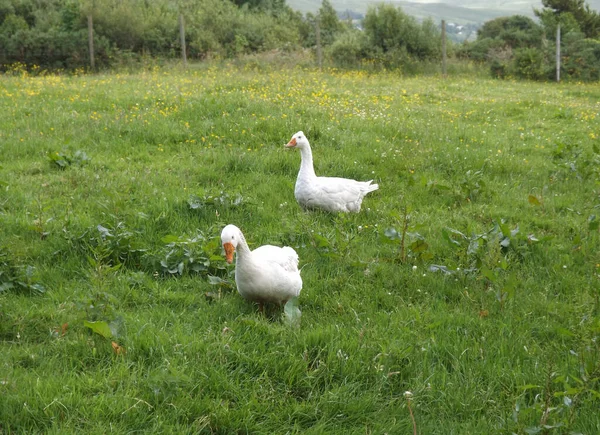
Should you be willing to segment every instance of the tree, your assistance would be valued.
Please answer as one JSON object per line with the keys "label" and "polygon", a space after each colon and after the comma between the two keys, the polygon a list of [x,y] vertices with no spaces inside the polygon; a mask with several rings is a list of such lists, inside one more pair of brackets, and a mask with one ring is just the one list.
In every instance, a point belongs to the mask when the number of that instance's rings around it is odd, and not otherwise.
{"label": "tree", "polygon": [[335,10],[329,0],[322,0],[322,4],[318,14],[319,24],[320,27],[321,43],[326,46],[331,45],[334,41],[337,35],[343,31],[344,27],[343,23],[339,19]]}
{"label": "tree", "polygon": [[595,11],[591,10],[584,0],[542,0],[543,9],[534,9],[535,15],[539,17],[543,24],[548,28],[554,29],[559,22],[564,31],[565,24],[569,25],[568,30],[574,30],[572,22],[575,22],[586,38],[598,39],[600,36],[600,15]]}
{"label": "tree", "polygon": [[401,9],[388,4],[381,4],[375,7],[369,7],[363,23],[364,31],[374,52],[392,53],[386,57],[407,56],[422,60],[438,57],[440,51],[439,47],[440,33],[430,20],[426,20],[421,26],[413,17],[406,14]]}
{"label": "tree", "polygon": [[481,28],[478,32],[477,40],[483,40],[487,38],[500,40],[506,45],[511,47],[512,49],[539,46],[542,38],[543,29],[531,19],[527,17],[518,15],[502,17],[488,21]]}
{"label": "tree", "polygon": [[278,15],[282,13],[289,12],[290,8],[286,5],[285,0],[231,0],[233,4],[234,4],[240,7],[246,7],[250,10],[256,10],[264,12],[268,12],[274,15]]}

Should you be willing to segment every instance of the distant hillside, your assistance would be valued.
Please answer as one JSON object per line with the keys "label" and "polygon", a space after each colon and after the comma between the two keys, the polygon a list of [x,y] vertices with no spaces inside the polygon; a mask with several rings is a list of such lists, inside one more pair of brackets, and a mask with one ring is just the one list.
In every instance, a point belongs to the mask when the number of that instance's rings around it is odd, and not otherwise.
{"label": "distant hillside", "polygon": [[[503,1],[467,0],[444,0],[444,2],[437,2],[430,0],[420,0],[408,1],[390,0],[385,3],[390,3],[401,7],[405,13],[420,19],[430,17],[436,21],[443,19],[460,24],[479,24],[501,16],[514,15],[518,14],[533,17],[533,8],[542,8],[541,0],[507,0]],[[382,2],[375,0],[330,0],[334,8],[341,13],[347,10],[364,15],[370,5],[374,5]],[[323,0],[286,0],[289,6],[302,12],[317,12]],[[587,4],[593,9],[600,10],[600,0],[588,0]]]}

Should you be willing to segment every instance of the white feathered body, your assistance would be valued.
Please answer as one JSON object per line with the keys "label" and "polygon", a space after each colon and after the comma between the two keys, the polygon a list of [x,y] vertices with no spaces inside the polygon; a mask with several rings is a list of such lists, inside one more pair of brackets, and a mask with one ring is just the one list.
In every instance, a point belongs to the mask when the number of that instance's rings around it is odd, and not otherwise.
{"label": "white feathered body", "polygon": [[239,294],[246,299],[260,303],[269,302],[283,304],[292,298],[299,296],[303,285],[298,266],[299,258],[295,250],[290,247],[281,247],[270,245],[265,245],[250,251],[244,236],[240,229],[234,225],[228,225],[222,230],[221,239],[230,263],[235,250],[236,258],[235,280]]}
{"label": "white feathered body", "polygon": [[295,197],[300,206],[306,209],[320,209],[330,212],[359,212],[365,195],[378,189],[378,184],[372,184],[372,180],[368,181],[358,181],[351,179],[332,177],[319,177],[315,174],[311,147],[303,132],[297,132],[286,146],[300,148],[301,158],[301,164],[295,186]]}
{"label": "white feathered body", "polygon": [[302,281],[298,267],[298,256],[294,249],[287,247],[280,247],[269,245],[264,245],[252,251],[247,255],[237,252],[235,278],[238,291],[243,298],[253,301],[283,304],[290,299],[299,295],[302,288]]}
{"label": "white feathered body", "polygon": [[331,177],[303,177],[300,172],[295,185],[295,197],[297,201],[303,208],[312,209],[320,209],[331,212],[359,212],[364,196],[368,193],[378,189],[378,184],[371,184],[373,180],[363,182],[350,179]]}

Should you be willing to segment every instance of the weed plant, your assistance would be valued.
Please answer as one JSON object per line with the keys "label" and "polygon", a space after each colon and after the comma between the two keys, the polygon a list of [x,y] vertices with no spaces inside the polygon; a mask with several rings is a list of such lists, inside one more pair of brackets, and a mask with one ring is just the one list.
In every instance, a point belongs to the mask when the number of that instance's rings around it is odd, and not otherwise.
{"label": "weed plant", "polygon": [[[600,433],[600,251],[599,247],[600,179],[600,87],[596,84],[544,84],[480,79],[420,77],[302,69],[255,71],[252,66],[206,65],[185,71],[159,70],[129,75],[0,77],[0,339],[0,433],[123,433],[133,431],[175,433],[413,433],[413,421],[418,433]],[[302,315],[299,328],[285,321],[285,310],[272,306],[265,316],[236,293],[231,266],[225,263],[219,240],[220,229],[230,222],[241,227],[252,248],[265,244],[291,245],[299,254],[304,286],[298,302]],[[298,129],[311,140],[317,174],[375,180],[381,188],[366,197],[361,214],[341,215],[301,211],[293,196],[300,155],[282,147]]]}

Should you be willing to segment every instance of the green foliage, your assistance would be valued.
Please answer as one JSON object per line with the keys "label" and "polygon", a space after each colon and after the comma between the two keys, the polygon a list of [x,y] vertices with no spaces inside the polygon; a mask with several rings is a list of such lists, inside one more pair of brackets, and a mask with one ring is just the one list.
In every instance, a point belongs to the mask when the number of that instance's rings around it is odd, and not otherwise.
{"label": "green foliage", "polygon": [[3,70],[18,61],[30,67],[34,65],[43,69],[76,69],[89,65],[87,18],[88,14],[93,15],[95,60],[98,67],[120,66],[144,61],[148,55],[168,58],[179,57],[179,51],[175,48],[179,42],[178,17],[180,10],[186,17],[186,37],[189,58],[203,58],[213,55],[232,56],[276,49],[287,49],[298,45],[298,32],[288,25],[288,20],[295,15],[285,4],[283,0],[266,0],[247,2],[250,7],[238,7],[230,1],[214,0],[203,0],[198,3],[182,3],[178,5],[169,0],[152,1],[132,0],[111,0],[89,3],[70,0],[45,2],[43,10],[39,8],[34,0],[7,0],[9,4],[4,16],[0,16],[0,65]]}
{"label": "green foliage", "polygon": [[378,62],[382,62],[385,67],[396,67],[408,62],[412,58],[423,60],[438,58],[440,54],[439,41],[439,30],[427,19],[420,26],[416,19],[404,13],[401,8],[397,8],[391,5],[381,4],[374,7],[370,7],[363,21],[364,32],[369,42],[369,51],[368,56]]}
{"label": "green foliage", "polygon": [[294,297],[289,300],[284,306],[284,318],[287,324],[292,327],[296,328],[300,328],[301,316],[301,312],[298,306],[298,298]]}
{"label": "green foliage", "polygon": [[110,327],[107,322],[103,321],[88,321],[84,321],[84,326],[88,328],[94,332],[106,338],[111,338],[113,335]]}
{"label": "green foliage", "polygon": [[468,170],[465,174],[463,179],[459,183],[461,191],[465,198],[471,201],[476,200],[479,195],[485,190],[485,182],[484,171],[482,170],[472,171],[474,170]]}
{"label": "green foliage", "polygon": [[322,45],[327,46],[331,45],[339,34],[344,30],[344,25],[339,19],[337,13],[329,0],[322,0],[322,4],[319,10],[317,18],[319,20],[320,36]]}
{"label": "green foliage", "polygon": [[597,180],[600,175],[600,149],[596,146],[589,151],[571,142],[561,142],[556,144],[552,152],[552,158],[557,170],[556,175],[565,178],[573,176],[580,180],[584,181]]}
{"label": "green foliage", "polygon": [[486,22],[478,32],[478,40],[487,38],[500,40],[506,45],[514,49],[519,48],[539,46],[541,42],[542,32],[542,28],[530,18],[518,15],[502,17]]}
{"label": "green foliage", "polygon": [[475,42],[466,44],[459,50],[459,56],[482,62],[488,62],[492,76],[498,78],[513,77],[531,80],[555,80],[555,56],[556,48],[555,41],[551,36],[556,34],[557,24],[561,23],[561,78],[567,80],[594,81],[599,80],[600,58],[597,41],[585,38],[584,34],[580,33],[580,24],[571,12],[561,12],[559,16],[547,9],[542,12],[538,11],[542,22],[542,26],[523,16],[502,17],[485,23],[478,33],[478,38]]}
{"label": "green foliage", "polygon": [[32,294],[41,294],[46,291],[45,286],[37,282],[35,278],[34,267],[30,265],[23,267],[15,265],[14,263],[9,257],[8,253],[0,251],[0,294],[10,290],[14,292],[22,292]]}
{"label": "green foliage", "polygon": [[78,150],[71,154],[65,151],[59,152],[48,152],[47,156],[51,164],[61,170],[66,168],[72,165],[78,165],[80,166],[90,161],[91,160],[84,151]]}
{"label": "green foliage", "polygon": [[[43,284],[46,293],[15,287],[0,292],[0,420],[6,433],[413,433],[411,410],[419,433],[598,433],[600,380],[600,321],[598,155],[598,85],[586,83],[553,84],[467,77],[399,77],[396,72],[317,70],[309,67],[261,70],[241,63],[208,61],[185,70],[160,68],[137,73],[28,76],[20,73],[2,76],[0,123],[0,223],[3,252],[0,283],[25,280],[30,265],[30,284]],[[233,265],[224,264],[219,232],[229,222],[241,226],[252,248],[268,244],[292,246],[299,255],[303,286],[300,296],[286,307],[272,306],[267,317],[233,290]],[[282,147],[300,127],[310,135],[317,174],[375,180],[381,188],[365,198],[361,214],[337,214],[300,210],[293,193],[300,157]],[[46,152],[74,144],[67,156],[79,150],[94,158],[92,163],[56,171]],[[403,231],[406,255],[399,255]]]}
{"label": "green foliage", "polygon": [[69,232],[65,232],[65,237],[72,249],[86,256],[91,265],[95,267],[101,267],[105,265],[109,267],[119,267],[124,264],[132,266],[138,265],[142,255],[147,249],[142,247],[136,239],[136,233],[127,229],[124,222],[117,221],[115,225],[103,225],[99,224],[89,228],[79,235],[75,236]]}
{"label": "green foliage", "polygon": [[[597,39],[600,35],[600,14],[596,11],[591,9],[585,0],[542,0],[543,9],[534,9],[534,12],[546,26],[550,26],[555,28],[556,24],[560,22],[561,26],[565,26],[567,31],[576,31],[581,30],[587,38]],[[576,27],[570,23],[576,23]]]}
{"label": "green foliage", "polygon": [[[217,238],[207,238],[204,234],[200,233],[190,238],[169,235],[162,238],[165,247],[158,254],[154,254],[154,270],[158,270],[163,276],[181,276],[185,274],[197,274],[203,276],[223,276],[226,272],[226,267],[224,259],[220,253],[221,249],[220,240]],[[220,284],[220,282],[215,282],[215,284]]]}
{"label": "green foliage", "polygon": [[541,51],[531,48],[522,48],[515,51],[514,56],[514,71],[516,77],[532,80],[539,80],[544,77],[543,62],[543,54]]}
{"label": "green foliage", "polygon": [[508,17],[502,17],[486,22],[479,30],[476,42],[465,44],[461,49],[458,55],[481,62],[485,61],[489,62],[491,75],[498,78],[513,76],[529,79],[540,79],[546,76],[542,62],[544,58],[541,49],[543,33],[543,28],[528,17],[516,15]]}
{"label": "green foliage", "polygon": [[399,249],[397,260],[402,263],[410,259],[422,262],[431,260],[434,256],[429,249],[429,244],[425,241],[425,237],[416,231],[415,227],[411,222],[411,216],[406,209],[402,218],[403,221],[400,232],[395,227],[390,227],[384,230],[383,234],[384,236],[383,241],[387,243],[398,245]]}
{"label": "green foliage", "polygon": [[217,194],[204,194],[201,196],[195,195],[191,195],[188,201],[189,208],[192,210],[199,210],[209,208],[210,210],[227,209],[239,207],[248,202],[240,193],[232,194],[222,191]]}
{"label": "green foliage", "polygon": [[368,45],[368,42],[363,32],[353,30],[349,30],[340,35],[331,46],[329,52],[334,64],[338,67],[347,68],[354,68],[360,66],[362,59],[365,59]]}
{"label": "green foliage", "polygon": [[[293,27],[298,29],[300,39],[303,46],[306,47],[315,48],[317,43],[316,30],[317,32],[317,21],[320,35],[320,43],[322,47],[330,47],[339,37],[343,37],[348,32],[354,30],[339,19],[338,15],[329,0],[323,0],[320,8],[317,14],[307,13],[305,19],[299,16],[294,18],[290,16],[297,24]],[[355,62],[359,60],[355,58]]]}
{"label": "green foliage", "polygon": [[596,81],[600,80],[600,41],[593,39],[583,39],[581,34],[573,33],[568,33],[563,40],[564,45],[561,66],[561,71],[563,75],[570,79],[581,81]]}

